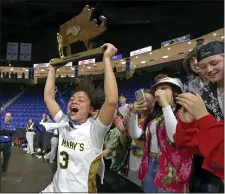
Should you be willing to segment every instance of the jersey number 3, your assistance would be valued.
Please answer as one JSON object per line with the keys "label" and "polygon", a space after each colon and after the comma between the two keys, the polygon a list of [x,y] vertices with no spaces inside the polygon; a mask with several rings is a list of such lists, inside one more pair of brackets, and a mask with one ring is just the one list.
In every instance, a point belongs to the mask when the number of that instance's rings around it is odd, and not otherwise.
{"label": "jersey number 3", "polygon": [[60,162],[60,168],[63,169],[67,169],[69,161],[69,156],[67,152],[63,151],[59,153],[61,154],[60,155],[62,158],[62,162]]}

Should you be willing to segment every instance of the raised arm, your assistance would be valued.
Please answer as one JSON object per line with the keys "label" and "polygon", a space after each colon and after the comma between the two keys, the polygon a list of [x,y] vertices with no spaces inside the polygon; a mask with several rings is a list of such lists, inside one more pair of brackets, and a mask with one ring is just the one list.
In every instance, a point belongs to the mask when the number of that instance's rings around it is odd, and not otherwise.
{"label": "raised arm", "polygon": [[170,105],[168,106],[162,108],[162,109],[165,121],[165,126],[167,134],[167,136],[172,143],[174,143],[174,141],[173,137],[176,131],[176,127],[178,122],[175,115],[174,114],[172,109]]}
{"label": "raised arm", "polygon": [[53,118],[55,117],[57,113],[61,110],[58,104],[55,99],[55,86],[56,70],[57,68],[50,65],[47,79],[44,91],[44,100],[50,114]]}
{"label": "raised arm", "polygon": [[111,58],[116,54],[117,50],[113,45],[107,43],[102,46],[102,49],[105,49],[104,56],[103,54],[104,74],[104,85],[105,101],[103,105],[100,110],[99,115],[98,117],[102,124],[106,126],[111,125],[113,121],[115,110],[116,112],[118,97],[118,90],[117,83],[113,70],[111,63]]}
{"label": "raised arm", "polygon": [[130,115],[128,122],[128,128],[131,138],[136,139],[140,138],[143,132],[143,131],[138,125],[138,117],[137,113],[131,112]]}

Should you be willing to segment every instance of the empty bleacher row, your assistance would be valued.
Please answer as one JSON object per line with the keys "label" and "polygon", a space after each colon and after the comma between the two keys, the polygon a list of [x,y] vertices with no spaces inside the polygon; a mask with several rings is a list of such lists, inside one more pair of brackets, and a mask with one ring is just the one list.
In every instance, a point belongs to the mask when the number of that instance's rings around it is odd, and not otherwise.
{"label": "empty bleacher row", "polygon": [[24,90],[26,87],[20,84],[15,84],[5,83],[0,85],[0,105],[1,107],[6,103],[20,92]]}

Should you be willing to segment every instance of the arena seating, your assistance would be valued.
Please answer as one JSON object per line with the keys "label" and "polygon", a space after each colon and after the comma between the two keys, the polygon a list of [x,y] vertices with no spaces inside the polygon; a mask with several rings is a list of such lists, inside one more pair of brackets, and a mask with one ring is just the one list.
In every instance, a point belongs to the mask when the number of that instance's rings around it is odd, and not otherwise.
{"label": "arena seating", "polygon": [[[2,118],[6,112],[11,112],[13,115],[13,120],[17,128],[25,128],[28,118],[32,118],[35,123],[39,122],[41,118],[43,113],[48,113],[44,100],[43,96],[44,92],[44,84],[37,84],[32,86],[22,95],[15,101],[6,108],[2,113]],[[154,82],[153,80],[154,76],[149,72],[144,75],[138,76],[128,80],[117,80],[119,88],[119,94],[124,94],[127,98],[128,103],[135,101],[135,91],[141,88],[150,88]],[[60,106],[65,111],[65,109],[71,94],[71,91],[75,89],[75,85],[69,83],[65,84],[57,84],[57,87],[60,92],[60,95],[57,91],[56,95],[56,99]],[[5,90],[5,96],[11,96],[17,92],[17,94],[20,87],[16,86],[12,91],[11,89]],[[180,77],[184,84],[187,78],[187,74],[183,72],[179,72],[179,75],[174,77]],[[97,87],[101,81],[96,81],[95,86]]]}
{"label": "arena seating", "polygon": [[24,86],[19,84],[15,84],[6,83],[2,84],[1,83],[0,90],[1,88],[0,102],[0,106],[2,106],[11,99],[24,89]]}
{"label": "arena seating", "polygon": [[[32,118],[35,123],[39,122],[41,118],[43,113],[48,113],[46,106],[44,102],[43,93],[44,95],[44,84],[37,84],[28,89],[27,91],[11,104],[2,112],[2,116],[4,116],[4,113],[9,112],[11,112],[13,116],[13,120],[17,128],[25,128],[26,123],[29,118]],[[58,85],[57,86],[59,91],[62,92],[69,87],[67,83],[67,88],[65,84],[60,84]],[[59,100],[58,102],[62,108],[62,102]]]}

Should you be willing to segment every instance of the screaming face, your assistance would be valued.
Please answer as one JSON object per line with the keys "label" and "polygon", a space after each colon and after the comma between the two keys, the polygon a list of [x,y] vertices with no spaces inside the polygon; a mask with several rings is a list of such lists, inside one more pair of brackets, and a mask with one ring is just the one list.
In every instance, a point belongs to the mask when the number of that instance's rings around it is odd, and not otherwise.
{"label": "screaming face", "polygon": [[86,93],[82,91],[77,91],[79,92],[74,93],[71,97],[68,104],[67,110],[70,117],[73,121],[76,121],[85,122],[87,119],[91,110],[90,103],[90,99]]}

